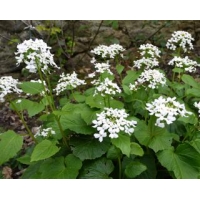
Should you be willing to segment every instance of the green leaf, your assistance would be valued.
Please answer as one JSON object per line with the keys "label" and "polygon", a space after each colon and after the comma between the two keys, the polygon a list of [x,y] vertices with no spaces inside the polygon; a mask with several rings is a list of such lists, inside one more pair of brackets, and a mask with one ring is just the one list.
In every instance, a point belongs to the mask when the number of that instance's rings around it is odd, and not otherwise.
{"label": "green leaf", "polygon": [[129,85],[130,83],[134,83],[134,81],[138,78],[140,74],[139,73],[135,71],[129,70],[128,72],[127,70],[127,75],[125,77],[122,82],[124,86],[125,85]]}
{"label": "green leaf", "polygon": [[88,105],[92,108],[102,108],[106,105],[104,105],[104,100],[102,96],[98,95],[94,96],[90,95],[91,96],[86,97],[86,101],[85,101],[87,105]]}
{"label": "green leaf", "polygon": [[88,125],[92,123],[92,121],[96,119],[97,118],[96,114],[100,112],[98,111],[96,111],[92,109],[87,109],[89,110],[82,110],[81,112],[81,116],[82,118]]}
{"label": "green leaf", "polygon": [[88,107],[86,104],[81,103],[77,104],[73,104],[69,102],[64,105],[66,106],[63,106],[62,110],[64,114],[81,113],[80,112],[80,110],[84,110],[89,108]]}
{"label": "green leaf", "polygon": [[78,158],[72,154],[70,154],[65,158],[66,170],[66,178],[70,179],[74,179],[78,176],[79,172],[80,168],[81,170],[82,165],[82,161]]}
{"label": "green leaf", "polygon": [[[135,129],[134,135],[140,143],[141,144],[149,147],[155,151],[155,152],[159,152],[157,151],[162,150],[170,148],[171,146],[173,135],[169,133],[168,133],[166,129],[163,129],[152,124],[152,125],[147,126],[143,121],[139,121]],[[154,128],[151,128],[152,127]]]}
{"label": "green leaf", "polygon": [[49,96],[44,96],[40,102],[40,104],[43,104],[45,106],[49,105],[49,103],[53,104],[52,98]]}
{"label": "green leaf", "polygon": [[114,29],[118,29],[119,26],[118,21],[119,20],[113,20],[112,23],[112,28]]}
{"label": "green leaf", "polygon": [[144,154],[144,152],[142,148],[138,143],[132,142],[131,143],[131,149],[130,154],[138,155],[139,156],[143,156]]}
{"label": "green leaf", "polygon": [[44,110],[45,106],[43,103],[39,104],[41,103],[34,102],[27,99],[19,99],[22,101],[19,103],[16,102],[19,100],[14,101],[13,103],[12,101],[11,108],[11,109],[15,110],[16,109],[19,111],[27,110],[29,115],[29,117],[31,117],[39,113]]}
{"label": "green leaf", "polygon": [[130,140],[130,136],[128,135],[123,134],[119,134],[119,136],[120,137],[111,139],[112,144],[119,148],[122,152],[124,154],[129,157],[130,155],[131,147],[130,147],[131,145]]}
{"label": "green leaf", "polygon": [[82,134],[89,135],[93,133],[94,133],[94,128],[93,128],[86,123],[86,122],[90,122],[88,121],[92,119],[91,118],[83,114],[87,114],[84,112],[91,112],[91,108],[89,107],[85,104],[75,104],[67,103],[62,109],[61,111],[54,111],[54,114],[60,116],[60,121],[64,130],[67,129],[68,129],[77,133]]}
{"label": "green leaf", "polygon": [[190,144],[195,148],[198,153],[200,153],[200,139],[196,139],[190,142]]}
{"label": "green leaf", "polygon": [[171,71],[178,73],[183,73],[185,71],[183,69],[179,68],[175,68]]}
{"label": "green leaf", "polygon": [[193,124],[197,124],[198,122],[198,118],[193,114],[190,115],[186,117],[180,117],[179,116],[178,121],[181,121],[185,123]]}
{"label": "green leaf", "polygon": [[183,90],[185,87],[186,86],[181,83],[175,82],[173,82],[173,84],[172,82],[170,86],[174,88],[175,89],[179,90]]}
{"label": "green leaf", "polygon": [[155,135],[152,137],[148,146],[156,152],[159,152],[157,151],[162,150],[170,148],[171,146],[173,136],[169,133],[166,131],[160,130],[162,129],[157,129],[157,132],[154,132]]}
{"label": "green leaf", "polygon": [[82,162],[78,158],[71,154],[69,154],[66,158],[62,157],[56,157],[55,159],[51,158],[48,159],[43,162],[39,170],[41,174],[41,178],[46,179],[75,179],[77,176],[79,172],[79,170],[82,166]]}
{"label": "green leaf", "polygon": [[147,167],[143,164],[139,162],[135,161],[130,162],[126,167],[125,172],[125,173],[128,178],[134,178],[139,175],[147,169]]}
{"label": "green leaf", "polygon": [[119,64],[116,66],[116,69],[119,75],[120,74],[121,74],[124,69],[124,66],[123,66]]}
{"label": "green leaf", "polygon": [[1,165],[6,162],[10,160],[9,159],[14,157],[20,150],[22,148],[23,142],[23,137],[22,137],[18,135],[13,131],[10,130],[4,133],[0,134],[0,165]]}
{"label": "green leaf", "polygon": [[30,146],[30,147],[26,149],[26,153],[20,157],[16,159],[18,160],[16,161],[18,161],[23,164],[28,165],[32,164],[31,161],[31,155],[33,151],[34,147],[34,145]]}
{"label": "green leaf", "polygon": [[50,28],[51,34],[52,35],[53,35],[61,32],[61,28],[57,27],[52,27]]}
{"label": "green leaf", "polygon": [[90,88],[85,90],[84,95],[88,97],[89,96],[93,96],[94,95],[95,87],[90,87]]}
{"label": "green leaf", "polygon": [[39,172],[40,170],[41,176],[41,178],[44,179],[60,179],[65,178],[65,168],[66,170],[64,163],[64,157],[58,157],[54,159],[52,158],[50,158],[44,161],[40,167]]}
{"label": "green leaf", "polygon": [[120,101],[113,99],[111,99],[110,103],[110,107],[115,108],[121,109],[124,108],[124,104]]}
{"label": "green leaf", "polygon": [[44,161],[39,161],[34,163],[33,163],[28,167],[20,178],[23,179],[41,179],[41,173],[39,171],[40,167],[43,162]]}
{"label": "green leaf", "polygon": [[76,92],[72,94],[74,95],[71,96],[72,100],[73,98],[77,101],[75,102],[80,102],[80,103],[85,101],[85,96],[79,93],[80,92]]}
{"label": "green leaf", "polygon": [[64,97],[59,99],[59,103],[61,107],[65,106],[65,105],[71,101],[69,100],[71,99]]}
{"label": "green leaf", "polygon": [[182,81],[187,84],[197,89],[200,89],[200,86],[198,82],[196,81],[195,80],[192,76],[184,74],[182,77]]}
{"label": "green leaf", "polygon": [[88,125],[92,123],[92,120],[96,119],[96,113],[100,112],[95,110],[96,109],[91,109],[88,105],[84,104],[78,104],[66,103],[66,104],[62,109],[62,111],[55,111],[54,114],[59,115],[68,115],[70,116],[75,113],[77,114],[81,114],[81,117]]}
{"label": "green leaf", "polygon": [[142,179],[156,179],[157,171],[156,166],[156,162],[154,156],[155,155],[148,154],[144,155],[144,156],[140,158],[140,162],[144,164],[147,168],[148,169],[143,172],[138,176],[135,178]]}
{"label": "green leaf", "polygon": [[168,149],[158,153],[157,155],[158,159],[162,166],[166,167],[168,170],[169,171],[173,171],[176,178],[181,179],[179,178],[185,179],[198,178],[200,170],[200,155],[198,151],[188,143],[183,143],[178,146],[175,151],[172,149]]}
{"label": "green leaf", "polygon": [[200,89],[192,88],[190,88],[186,90],[186,95],[189,96],[190,95],[194,97],[200,97]]}
{"label": "green leaf", "polygon": [[63,128],[65,128],[70,129],[70,130],[80,134],[91,135],[93,132],[94,134],[94,128],[90,127],[92,126],[87,125],[85,121],[82,119],[81,114],[74,113],[70,115],[63,115],[61,116],[60,121],[63,126]]}
{"label": "green leaf", "polygon": [[112,161],[105,158],[102,158],[95,160],[91,162],[91,161],[84,165],[83,169],[80,173],[80,174],[79,178],[84,179],[106,179],[110,178],[109,175],[114,169],[114,165],[113,165]]}
{"label": "green leaf", "polygon": [[132,94],[132,92],[128,86],[126,85],[122,85],[123,89],[125,93],[125,94],[130,95]]}
{"label": "green leaf", "polygon": [[24,154],[26,155],[24,155],[16,160],[23,164],[30,165],[31,164],[30,159],[30,155]]}
{"label": "green leaf", "polygon": [[55,145],[56,144],[48,140],[43,140],[42,142],[36,145],[31,156],[31,162],[36,161],[42,160],[48,158],[52,156],[58,152],[60,148],[59,148]]}
{"label": "green leaf", "polygon": [[118,148],[113,145],[108,149],[106,156],[108,159],[115,160],[117,159],[121,156],[121,152],[119,148]]}
{"label": "green leaf", "polygon": [[103,142],[99,142],[96,138],[90,137],[82,137],[84,136],[76,138],[71,138],[70,143],[71,146],[72,144],[72,150],[74,155],[82,160],[90,159],[94,159],[100,157],[104,154],[105,154],[108,149],[110,145],[108,141],[104,140]]}
{"label": "green leaf", "polygon": [[35,95],[33,94],[38,94],[43,91],[44,91],[44,89],[42,83],[36,82],[23,82],[20,84],[20,88],[24,91],[23,92],[31,94]]}
{"label": "green leaf", "polygon": [[[86,98],[86,104],[90,106],[92,108],[104,108],[105,106],[104,98],[103,97],[99,95],[93,96],[92,95],[87,97]],[[113,108],[119,108],[119,109],[124,107],[124,104],[120,101],[113,99],[111,99],[110,102],[110,106]]]}
{"label": "green leaf", "polygon": [[140,121],[137,122],[137,126],[135,128],[134,134],[136,138],[140,143],[141,144],[147,146],[149,143],[151,139],[151,136],[149,132],[148,127],[145,123],[145,122],[140,120]]}

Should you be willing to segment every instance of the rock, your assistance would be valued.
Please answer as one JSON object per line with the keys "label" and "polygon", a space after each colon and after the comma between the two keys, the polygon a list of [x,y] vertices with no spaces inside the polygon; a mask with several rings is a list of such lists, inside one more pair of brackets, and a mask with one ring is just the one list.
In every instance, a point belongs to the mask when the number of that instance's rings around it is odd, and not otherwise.
{"label": "rock", "polygon": [[[170,38],[173,31],[184,30],[190,32],[195,39],[194,45],[200,46],[200,21],[167,21],[159,20],[161,21],[127,20],[118,20],[118,27],[113,28],[107,21],[95,20],[69,20],[65,21],[61,20],[53,21],[41,21],[19,20],[21,21],[14,20],[6,21],[2,20],[0,23],[0,74],[6,73],[19,70],[16,66],[14,55],[17,44],[27,39],[34,38],[41,38],[52,48],[51,52],[56,54],[55,59],[56,61],[64,59],[66,60],[66,67],[67,69],[86,66],[91,66],[90,61],[90,52],[85,52],[101,44],[110,45],[108,44],[118,43],[122,45],[125,49],[138,48],[140,44],[149,42],[160,47],[164,47],[168,39]],[[49,31],[51,27],[59,27],[62,31],[59,35],[60,38],[59,43],[54,34],[50,37],[48,31],[42,30],[31,29],[32,26],[37,28],[37,25],[45,26]],[[67,45],[67,36],[70,40],[74,40],[75,44],[72,55],[68,52],[69,48]],[[56,53],[60,47],[62,47],[63,53]]]}
{"label": "rock", "polygon": [[71,58],[67,61],[65,65],[65,69],[68,71],[71,71],[73,68],[73,70],[77,70],[81,68],[85,68],[85,67],[87,68],[92,66],[92,64],[90,62],[91,58],[88,54],[84,53],[83,53],[76,55],[77,56]]}

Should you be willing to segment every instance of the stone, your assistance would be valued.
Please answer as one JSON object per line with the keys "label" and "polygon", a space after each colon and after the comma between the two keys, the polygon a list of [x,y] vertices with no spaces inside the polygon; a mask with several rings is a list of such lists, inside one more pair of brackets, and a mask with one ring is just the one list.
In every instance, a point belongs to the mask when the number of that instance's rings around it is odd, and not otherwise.
{"label": "stone", "polygon": [[[42,38],[48,45],[52,47],[51,52],[55,54],[55,60],[56,62],[61,59],[66,59],[65,68],[68,70],[86,66],[91,66],[90,60],[92,56],[89,51],[97,46],[101,44],[109,45],[115,43],[119,43],[129,52],[130,57],[132,52],[127,50],[134,48],[134,52],[141,44],[149,42],[160,47],[165,47],[166,42],[174,31],[182,30],[190,32],[195,39],[194,43],[198,48],[200,45],[200,21],[183,21],[185,20],[177,21],[169,21],[159,20],[155,21],[151,20],[147,21],[141,20],[118,20],[118,27],[113,28],[111,24],[107,21],[95,20],[63,20],[47,21],[25,20],[11,20],[7,21],[3,20],[0,23],[0,74],[8,73],[14,71],[18,71],[22,68],[16,67],[16,62],[14,56],[17,44],[31,38]],[[51,38],[50,37],[49,32],[35,29],[31,29],[31,26],[36,27],[41,25],[50,29],[50,28],[55,26],[60,28],[62,31],[59,35],[59,43],[54,34]],[[75,42],[72,54],[69,54],[67,45],[66,37],[68,37]],[[57,55],[56,50],[61,47],[65,52]],[[134,59],[134,55],[130,59]]]}

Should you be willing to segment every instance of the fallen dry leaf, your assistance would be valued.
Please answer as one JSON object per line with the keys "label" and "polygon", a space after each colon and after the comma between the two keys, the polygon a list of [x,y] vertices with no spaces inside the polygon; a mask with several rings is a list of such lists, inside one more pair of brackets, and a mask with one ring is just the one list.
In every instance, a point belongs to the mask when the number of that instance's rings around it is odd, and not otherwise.
{"label": "fallen dry leaf", "polygon": [[3,168],[2,173],[4,178],[7,179],[12,179],[12,169],[10,167],[6,166],[4,167]]}

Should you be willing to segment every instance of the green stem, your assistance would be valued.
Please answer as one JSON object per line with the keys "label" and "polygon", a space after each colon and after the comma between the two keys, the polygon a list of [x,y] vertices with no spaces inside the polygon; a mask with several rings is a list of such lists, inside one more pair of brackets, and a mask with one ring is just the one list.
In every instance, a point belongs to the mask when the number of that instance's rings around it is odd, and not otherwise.
{"label": "green stem", "polygon": [[103,98],[104,102],[104,106],[107,107],[106,102],[106,100],[104,96]]}
{"label": "green stem", "polygon": [[122,158],[118,157],[118,161],[119,169],[119,179],[121,179],[122,170],[121,159]]}
{"label": "green stem", "polygon": [[[52,112],[55,110],[55,106],[53,102],[52,104],[50,101],[48,97],[49,97],[46,89],[45,88],[44,81],[41,70],[40,69],[39,64],[40,63],[36,62],[37,64],[39,75],[42,82],[45,94],[47,98],[48,103]],[[63,141],[66,146],[69,146],[67,140],[67,139],[62,128],[62,126],[60,122],[60,120],[58,116],[54,115],[54,116],[59,128],[62,135]],[[49,87],[50,92],[50,96],[52,100],[52,103],[53,101],[53,96],[51,91],[50,82],[48,78],[47,79],[47,83],[50,88]]]}
{"label": "green stem", "polygon": [[72,89],[71,91],[72,99],[73,97],[72,101],[75,101],[74,94],[74,90]]}
{"label": "green stem", "polygon": [[20,113],[17,109],[15,105],[15,104],[10,101],[11,104],[17,114],[22,122],[28,133],[28,134],[36,144],[37,142],[37,141],[34,136],[33,134],[27,125],[24,119],[23,114]]}
{"label": "green stem", "polygon": [[49,91],[52,101],[52,106],[54,110],[56,109],[55,104],[53,100],[52,88],[51,87],[49,76],[47,74],[47,83]]}
{"label": "green stem", "polygon": [[108,102],[108,107],[110,108],[111,107],[110,102],[110,96],[107,96]]}
{"label": "green stem", "polygon": [[63,141],[66,146],[69,147],[69,145],[66,137],[63,130],[62,126],[60,122],[60,120],[58,116],[54,115],[55,118],[57,122],[59,128],[62,135]]}
{"label": "green stem", "polygon": [[[40,78],[42,82],[43,87],[45,94],[45,95],[47,98],[48,103],[51,109],[51,111],[54,111],[54,109],[50,100],[49,100],[47,91],[45,87],[44,81],[45,81],[43,78],[42,73],[39,66],[38,66],[38,70]],[[37,63],[36,61],[37,65],[39,64]]]}

